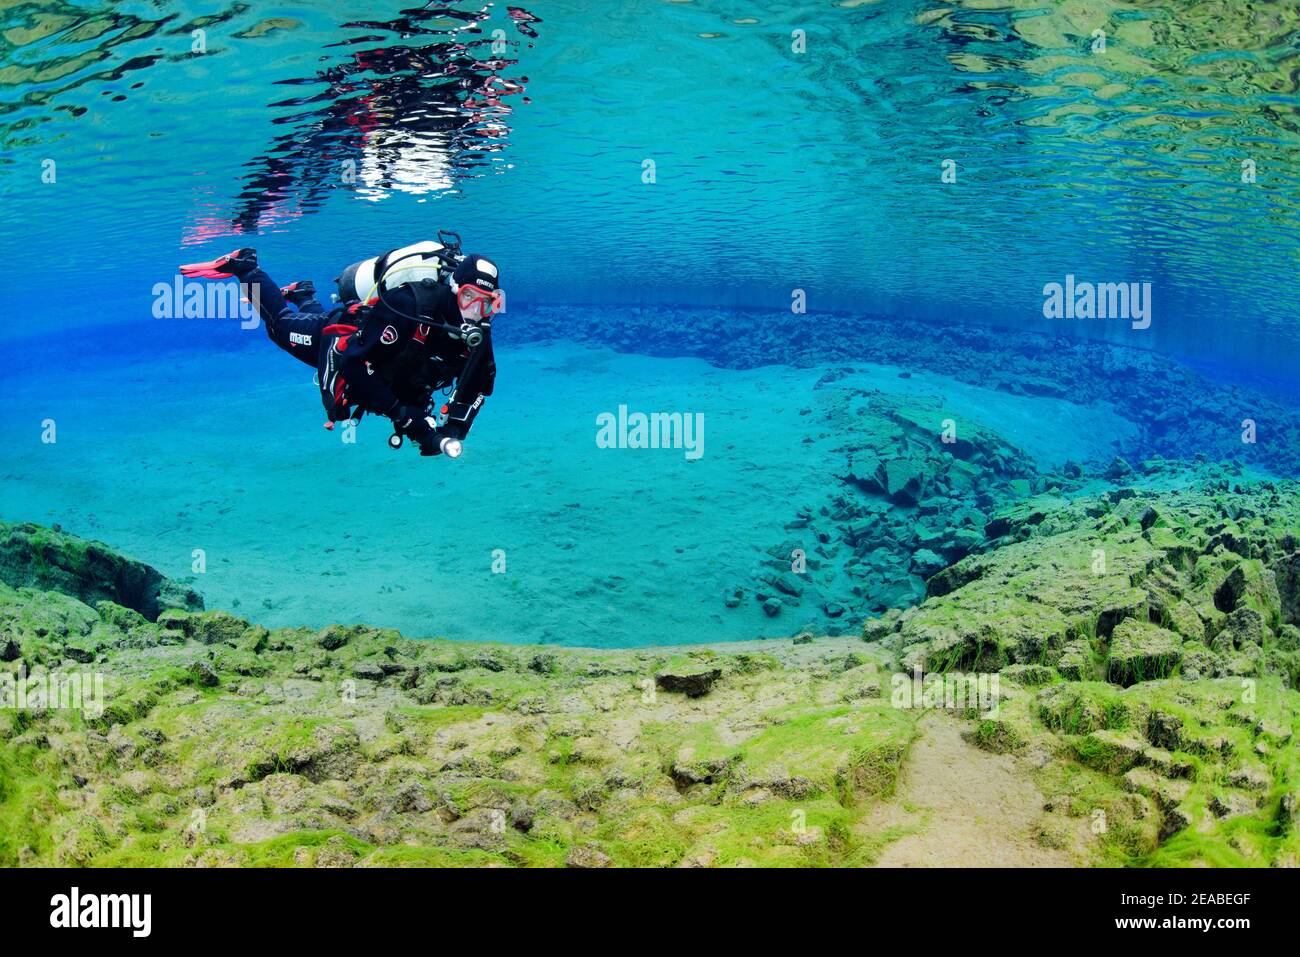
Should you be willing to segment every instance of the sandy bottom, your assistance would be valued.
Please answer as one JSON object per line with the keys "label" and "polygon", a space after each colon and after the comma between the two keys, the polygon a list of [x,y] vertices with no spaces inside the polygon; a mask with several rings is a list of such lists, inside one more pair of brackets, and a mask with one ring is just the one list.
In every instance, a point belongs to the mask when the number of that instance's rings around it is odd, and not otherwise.
{"label": "sandy bottom", "polygon": [[1045,847],[1036,835],[1044,822],[1043,799],[1018,756],[990,754],[964,741],[958,720],[943,712],[932,712],[922,720],[919,738],[914,742],[905,760],[895,797],[874,809],[861,826],[872,835],[893,833],[902,835],[887,845],[876,862],[877,867],[1067,867],[1079,864],[1084,837],[1082,824],[1075,822],[1068,836],[1070,849]]}
{"label": "sandy bottom", "polygon": [[[649,358],[568,344],[500,351],[497,395],[489,399],[460,460],[422,459],[412,449],[388,450],[386,422],[367,418],[352,444],[325,430],[311,370],[252,340],[244,352],[90,364],[75,377],[47,369],[11,378],[1,436],[7,452],[0,481],[0,517],[60,524],[68,531],[103,540],[175,577],[189,577],[199,551],[207,565],[192,579],[211,607],[228,607],[269,626],[359,621],[398,628],[412,636],[617,646],[744,640],[791,632],[800,622],[765,618],[755,603],[725,609],[723,590],[749,576],[760,549],[781,542],[798,500],[837,484],[843,440],[816,427],[814,384],[825,369],[718,370],[698,360]],[[1002,434],[1042,464],[1106,453],[1133,425],[1104,403],[1090,406],[984,390],[922,372],[903,378],[895,368],[859,367],[838,385],[943,397],[964,415]],[[692,461],[683,449],[601,449],[596,444],[597,417],[622,405],[633,411],[704,413],[704,455]],[[44,420],[55,421],[57,442],[41,442]]]}

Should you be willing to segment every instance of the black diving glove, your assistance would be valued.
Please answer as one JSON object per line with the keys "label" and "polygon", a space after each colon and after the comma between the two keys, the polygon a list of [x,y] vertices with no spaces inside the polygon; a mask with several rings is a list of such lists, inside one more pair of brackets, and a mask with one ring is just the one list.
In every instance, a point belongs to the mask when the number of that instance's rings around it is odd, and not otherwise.
{"label": "black diving glove", "polygon": [[437,434],[437,430],[430,430],[426,435],[417,440],[420,450],[421,457],[429,457],[441,454],[441,437]]}
{"label": "black diving glove", "polygon": [[314,299],[316,291],[313,283],[310,279],[296,281],[284,287],[280,287],[280,291],[286,300],[294,305],[299,306]]}
{"label": "black diving glove", "polygon": [[407,436],[419,446],[422,457],[440,454],[439,439],[436,428],[432,426],[423,409],[417,407],[398,405],[391,415],[394,429],[398,434]]}
{"label": "black diving glove", "polygon": [[459,439],[445,433],[439,428],[431,424],[433,420],[427,417],[423,410],[416,407],[398,405],[391,416],[395,431],[399,434],[407,436],[418,445],[422,456],[434,456],[445,453],[450,458],[457,458],[461,454],[462,445]]}
{"label": "black diving glove", "polygon": [[418,407],[398,404],[388,413],[397,434],[407,435],[417,440],[422,433],[433,429],[426,421],[426,411]]}

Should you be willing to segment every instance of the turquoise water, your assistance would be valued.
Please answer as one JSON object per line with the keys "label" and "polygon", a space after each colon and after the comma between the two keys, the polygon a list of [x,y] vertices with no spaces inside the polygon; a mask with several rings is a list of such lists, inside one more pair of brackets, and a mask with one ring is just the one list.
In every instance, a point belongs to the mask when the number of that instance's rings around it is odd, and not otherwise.
{"label": "turquoise water", "polygon": [[[281,624],[361,617],[417,633],[626,644],[751,637],[804,624],[719,599],[789,535],[797,499],[828,496],[849,442],[812,384],[847,362],[891,395],[927,391],[1014,444],[1040,472],[1072,459],[1104,466],[1112,455],[1237,458],[1274,475],[1295,471],[1294,397],[1300,390],[1300,192],[1297,13],[1289,4],[1138,2],[619,3],[607,4],[240,3],[221,9],[164,1],[143,3],[15,3],[0,10],[0,246],[6,259],[6,468],[0,517],[54,521],[125,547],[172,574],[187,574],[195,547],[216,556],[197,585],[210,599]],[[230,320],[151,320],[154,283],[172,281],[176,265],[252,244],[278,281],[312,277],[323,289],[344,265],[442,229],[501,262],[509,306],[498,327],[500,384],[459,464],[389,453],[379,425],[364,423],[356,447],[322,436],[310,377]],[[611,456],[592,443],[595,416],[620,406],[705,412],[709,452],[701,459]],[[1150,321],[1045,318],[1045,284],[1150,283]],[[855,613],[880,610],[916,584],[885,594],[841,582],[824,587]],[[378,521],[348,521],[350,488],[390,489]],[[502,546],[516,575],[464,578]],[[1244,417],[1259,420],[1261,441],[1244,448],[1237,437]],[[44,419],[59,422],[58,445],[38,443]]]}

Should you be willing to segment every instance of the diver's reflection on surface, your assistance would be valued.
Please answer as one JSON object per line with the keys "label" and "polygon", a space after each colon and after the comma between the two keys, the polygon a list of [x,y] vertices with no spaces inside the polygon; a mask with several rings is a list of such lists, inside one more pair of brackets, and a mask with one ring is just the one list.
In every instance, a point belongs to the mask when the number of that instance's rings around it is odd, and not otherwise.
{"label": "diver's reflection on surface", "polygon": [[[332,189],[347,188],[375,200],[395,191],[422,193],[452,189],[460,179],[478,175],[506,145],[510,129],[506,121],[513,109],[504,98],[524,93],[527,78],[500,75],[518,62],[508,56],[520,42],[509,38],[504,24],[489,28],[491,9],[457,10],[447,6],[427,6],[389,22],[353,21],[341,27],[368,31],[330,46],[365,46],[350,53],[347,60],[310,77],[278,81],[295,85],[328,85],[322,92],[269,104],[274,107],[301,106],[307,109],[274,121],[292,128],[274,139],[264,154],[246,164],[250,170],[231,224],[236,232],[247,232],[318,209]],[[521,8],[510,7],[509,21],[523,36],[534,37],[539,19]],[[384,46],[379,30],[395,35],[399,42]],[[200,238],[211,236],[211,223]]]}

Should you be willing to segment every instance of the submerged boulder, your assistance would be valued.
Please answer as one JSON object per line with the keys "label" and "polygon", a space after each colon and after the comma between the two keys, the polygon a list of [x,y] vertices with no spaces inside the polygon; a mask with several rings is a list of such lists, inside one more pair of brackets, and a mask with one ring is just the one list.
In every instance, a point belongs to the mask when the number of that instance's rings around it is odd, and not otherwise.
{"label": "submerged boulder", "polygon": [[190,617],[187,635],[207,645],[222,643],[236,644],[250,627],[250,623],[244,619],[224,611],[210,611]]}
{"label": "submerged boulder", "polygon": [[1275,621],[1280,615],[1280,600],[1277,578],[1266,571],[1259,560],[1253,559],[1243,561],[1234,566],[1213,593],[1214,606],[1221,612],[1230,613],[1243,606],[1252,608],[1261,614],[1266,621]]}
{"label": "submerged boulder", "polygon": [[1262,616],[1251,607],[1243,606],[1237,608],[1224,618],[1222,627],[1216,635],[1211,644],[1214,650],[1225,654],[1246,649],[1252,646],[1261,646],[1265,639],[1265,626]]}
{"label": "submerged boulder", "polygon": [[1133,619],[1126,619],[1118,624],[1113,631],[1107,662],[1107,679],[1113,683],[1127,686],[1138,682],[1168,677],[1182,661],[1182,639],[1174,633],[1153,624]]}
{"label": "submerged boulder", "polygon": [[677,670],[659,672],[656,676],[656,686],[663,691],[684,693],[688,697],[694,698],[706,695],[712,688],[714,684],[722,675],[721,669],[713,668],[695,671]]}
{"label": "submerged boulder", "polygon": [[913,553],[911,563],[911,571],[923,578],[928,578],[940,572],[948,566],[943,557],[928,549],[922,548]]}
{"label": "submerged boulder", "polygon": [[889,497],[900,504],[915,505],[921,498],[925,485],[925,474],[909,459],[897,458],[883,464],[883,484]]}
{"label": "submerged boulder", "polygon": [[1292,625],[1300,625],[1300,551],[1296,551],[1282,559],[1276,570],[1276,586],[1279,592],[1281,616],[1282,622]]}
{"label": "submerged boulder", "polygon": [[58,592],[75,597],[92,606],[101,601],[108,601],[137,612],[153,622],[165,608],[201,609],[204,603],[196,592],[166,577],[153,567],[126,557],[101,543],[86,540],[59,530],[28,523],[11,524],[0,522],[0,580],[15,588],[30,587]]}
{"label": "submerged boulder", "polygon": [[1077,746],[1079,759],[1090,767],[1111,774],[1120,775],[1137,765],[1143,758],[1146,746],[1143,740],[1127,733],[1103,729],[1090,732]]}

